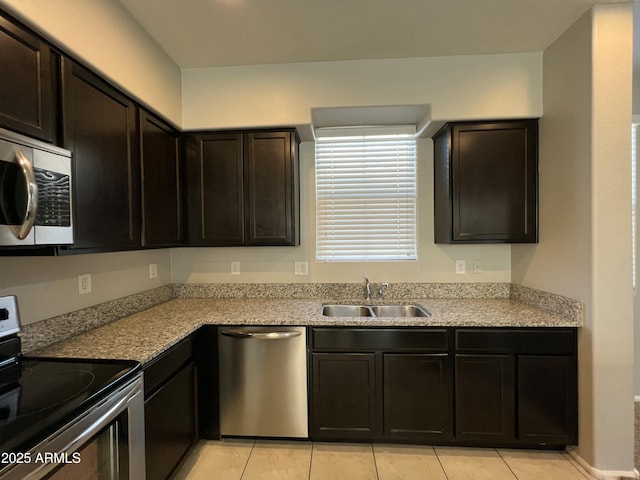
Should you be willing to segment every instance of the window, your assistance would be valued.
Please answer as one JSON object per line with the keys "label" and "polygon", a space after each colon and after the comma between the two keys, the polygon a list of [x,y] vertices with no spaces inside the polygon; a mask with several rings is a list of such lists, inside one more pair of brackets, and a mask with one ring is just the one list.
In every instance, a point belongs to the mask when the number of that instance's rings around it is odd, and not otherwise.
{"label": "window", "polygon": [[415,260],[417,256],[416,239],[416,152],[415,127],[375,127],[363,129],[343,128],[317,129],[316,134],[316,260],[338,262]]}

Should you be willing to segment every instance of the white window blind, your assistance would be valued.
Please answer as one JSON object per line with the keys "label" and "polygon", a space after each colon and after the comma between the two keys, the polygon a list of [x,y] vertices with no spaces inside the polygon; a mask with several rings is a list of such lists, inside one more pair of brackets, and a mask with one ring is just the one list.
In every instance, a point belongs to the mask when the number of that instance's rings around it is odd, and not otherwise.
{"label": "white window blind", "polygon": [[381,128],[360,129],[322,129],[316,131],[316,260],[321,261],[374,261],[413,260],[417,259],[416,236],[416,155],[415,128]]}

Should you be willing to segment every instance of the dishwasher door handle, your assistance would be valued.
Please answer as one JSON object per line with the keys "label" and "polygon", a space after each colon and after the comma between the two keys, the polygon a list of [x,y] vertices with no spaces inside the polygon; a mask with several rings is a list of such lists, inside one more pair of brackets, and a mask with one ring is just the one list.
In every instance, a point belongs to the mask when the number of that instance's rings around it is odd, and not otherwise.
{"label": "dishwasher door handle", "polygon": [[246,339],[252,338],[264,340],[271,340],[292,338],[301,335],[302,331],[274,331],[270,332],[237,330],[229,329],[231,330],[221,330],[222,335],[235,338]]}

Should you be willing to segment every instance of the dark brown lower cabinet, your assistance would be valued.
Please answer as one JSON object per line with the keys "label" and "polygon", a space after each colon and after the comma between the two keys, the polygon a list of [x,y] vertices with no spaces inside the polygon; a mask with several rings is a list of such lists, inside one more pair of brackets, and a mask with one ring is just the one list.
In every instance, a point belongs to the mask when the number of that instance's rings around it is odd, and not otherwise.
{"label": "dark brown lower cabinet", "polygon": [[456,352],[455,379],[455,407],[456,441],[482,445],[558,447],[577,443],[577,330],[569,328],[495,328],[491,329],[473,328],[456,328],[455,332]]}
{"label": "dark brown lower cabinet", "polygon": [[455,386],[456,398],[455,407],[456,429],[456,439],[463,441],[495,442],[501,444],[509,443],[515,441],[515,360],[513,356],[503,355],[456,355],[456,375]]}
{"label": "dark brown lower cabinet", "polygon": [[352,328],[319,327],[311,329],[311,406],[310,437],[319,440],[380,441],[496,447],[531,447],[560,448],[577,442],[577,330],[569,328]]}
{"label": "dark brown lower cabinet", "polygon": [[145,403],[146,471],[148,480],[168,478],[195,441],[196,435],[195,426],[196,422],[194,381],[195,377],[195,368],[193,362],[184,367]]}
{"label": "dark brown lower cabinet", "polygon": [[453,439],[452,369],[450,363],[450,355],[444,354],[383,354],[384,372],[384,434],[387,439],[394,440],[442,441]]}
{"label": "dark brown lower cabinet", "polygon": [[377,419],[379,407],[378,402],[380,395],[378,391],[376,370],[376,356],[372,353],[312,353],[312,398],[311,437],[318,439],[345,439],[364,440],[373,438],[378,432],[379,428]]}
{"label": "dark brown lower cabinet", "polygon": [[146,474],[147,480],[165,480],[174,472],[198,438],[196,398],[196,380],[197,370],[195,361],[193,337],[189,337],[173,347],[144,368],[145,376],[145,440]]}
{"label": "dark brown lower cabinet", "polygon": [[520,440],[529,444],[546,445],[562,445],[577,443],[577,371],[576,358],[571,356],[518,356],[518,432]]}
{"label": "dark brown lower cabinet", "polygon": [[424,329],[408,328],[313,328],[311,334],[312,355],[311,376],[311,410],[310,437],[320,440],[388,441],[411,441],[421,443],[452,440],[453,434],[453,365],[447,352],[449,333],[445,328]]}

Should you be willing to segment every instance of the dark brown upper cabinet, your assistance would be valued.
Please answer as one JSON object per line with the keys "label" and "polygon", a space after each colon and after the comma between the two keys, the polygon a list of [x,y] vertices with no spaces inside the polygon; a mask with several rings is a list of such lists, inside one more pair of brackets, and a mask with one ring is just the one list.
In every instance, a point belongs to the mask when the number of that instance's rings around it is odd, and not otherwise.
{"label": "dark brown upper cabinet", "polygon": [[435,243],[534,243],[538,241],[538,121],[534,119],[485,122],[463,122],[446,124],[434,137],[434,177]]}
{"label": "dark brown upper cabinet", "polygon": [[140,108],[139,121],[139,136],[141,167],[142,191],[142,245],[146,247],[168,247],[180,245],[182,241],[182,218],[180,152],[180,136],[176,130],[161,120]]}
{"label": "dark brown upper cabinet", "polygon": [[73,152],[73,179],[74,249],[122,250],[140,247],[140,179],[136,130],[136,108],[132,101],[101,79],[82,67],[66,58],[62,58],[62,93],[64,146]]}
{"label": "dark brown upper cabinet", "polygon": [[218,246],[299,245],[299,201],[298,140],[294,128],[275,131],[227,132],[190,135],[185,138],[188,240],[188,245]]}
{"label": "dark brown upper cabinet", "polygon": [[185,147],[187,204],[188,232],[188,244],[193,245],[242,245],[244,241],[244,196],[242,135],[238,133],[222,133],[189,136],[184,139]]}
{"label": "dark brown upper cabinet", "polygon": [[247,244],[252,245],[299,245],[299,222],[297,218],[299,206],[298,142],[293,131],[283,131],[281,132],[252,132],[244,135],[246,200],[245,215],[248,230]]}
{"label": "dark brown upper cabinet", "polygon": [[55,57],[49,46],[35,35],[0,16],[0,78],[0,126],[17,132],[49,142],[54,142],[55,94]]}

